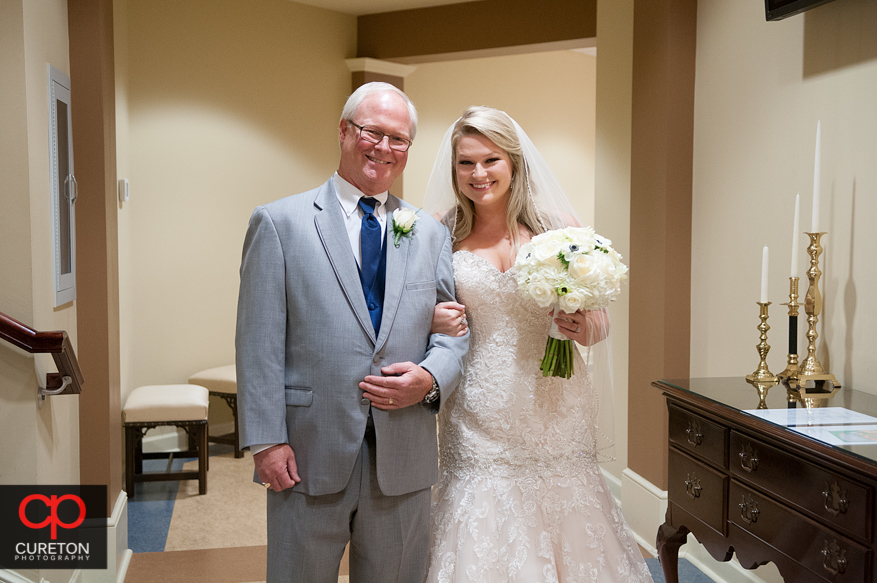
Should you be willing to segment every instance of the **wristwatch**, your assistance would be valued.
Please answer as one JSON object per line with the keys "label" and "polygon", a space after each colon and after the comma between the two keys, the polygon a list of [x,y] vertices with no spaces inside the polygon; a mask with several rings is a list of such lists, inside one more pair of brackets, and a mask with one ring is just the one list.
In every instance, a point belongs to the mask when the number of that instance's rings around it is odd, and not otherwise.
{"label": "wristwatch", "polygon": [[433,403],[438,400],[440,394],[439,387],[434,377],[433,376],[432,383],[432,387],[428,393],[424,397],[422,402],[429,404]]}

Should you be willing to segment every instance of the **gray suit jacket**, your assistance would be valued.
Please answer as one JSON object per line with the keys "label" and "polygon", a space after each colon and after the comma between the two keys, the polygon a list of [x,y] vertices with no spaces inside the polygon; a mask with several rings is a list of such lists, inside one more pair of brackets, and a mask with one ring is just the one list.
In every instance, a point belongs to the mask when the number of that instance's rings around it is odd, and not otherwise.
{"label": "gray suit jacket", "polygon": [[[455,299],[450,238],[445,227],[421,212],[412,236],[402,237],[398,248],[393,244],[390,211],[408,204],[390,195],[388,202],[386,287],[380,335],[375,337],[332,178],[321,187],[259,207],[253,213],[244,244],[236,331],[236,359],[241,446],[288,442],[294,451],[301,481],[293,490],[315,496],[340,492],[348,482],[364,437],[369,406],[357,384],[368,374],[379,375],[382,366],[410,360],[428,370],[439,383],[443,403],[461,379],[462,359],[468,348],[468,336],[458,338],[429,334],[435,303]],[[398,495],[426,488],[437,481],[436,408],[420,404],[393,411],[372,410],[377,442],[377,477],[384,495]]]}

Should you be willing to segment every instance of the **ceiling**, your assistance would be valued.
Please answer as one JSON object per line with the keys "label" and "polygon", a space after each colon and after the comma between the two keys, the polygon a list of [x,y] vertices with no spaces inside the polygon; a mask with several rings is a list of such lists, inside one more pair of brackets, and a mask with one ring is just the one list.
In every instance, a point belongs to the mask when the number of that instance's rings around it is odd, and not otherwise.
{"label": "ceiling", "polygon": [[300,3],[357,16],[362,15],[395,11],[466,2],[471,0],[293,0]]}

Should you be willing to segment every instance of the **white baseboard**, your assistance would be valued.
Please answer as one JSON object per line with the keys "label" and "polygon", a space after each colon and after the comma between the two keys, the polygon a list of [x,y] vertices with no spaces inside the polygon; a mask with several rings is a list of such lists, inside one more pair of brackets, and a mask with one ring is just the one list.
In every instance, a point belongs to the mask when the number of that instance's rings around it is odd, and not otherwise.
{"label": "white baseboard", "polygon": [[81,577],[78,581],[85,583],[123,583],[127,573],[127,569],[133,553],[128,547],[127,493],[122,489],[117,498],[111,516],[106,520],[107,538],[107,568],[103,570],[81,570]]}
{"label": "white baseboard", "polygon": [[[659,526],[664,523],[667,506],[667,492],[658,488],[627,467],[622,474],[621,484],[623,507],[623,513],[638,543],[653,556],[657,556],[656,537]],[[716,583],[782,583],[782,578],[773,563],[763,566],[754,571],[744,569],[734,557],[727,562],[716,561],[693,535],[689,534],[686,544],[680,547],[679,558],[685,558]]]}
{"label": "white baseboard", "polygon": [[622,483],[620,479],[613,474],[609,472],[602,466],[600,468],[609,489],[617,505],[621,508],[622,502],[621,498],[622,490]]}

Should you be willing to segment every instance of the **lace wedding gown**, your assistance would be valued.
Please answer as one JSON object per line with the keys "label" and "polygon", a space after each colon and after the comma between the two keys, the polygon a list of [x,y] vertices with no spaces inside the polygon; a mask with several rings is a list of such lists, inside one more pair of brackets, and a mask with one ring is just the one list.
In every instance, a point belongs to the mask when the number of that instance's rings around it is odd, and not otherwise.
{"label": "lace wedding gown", "polygon": [[454,261],[457,300],[466,305],[471,337],[463,381],[441,408],[439,419],[441,481],[433,489],[430,565],[428,583],[652,582],[649,572],[628,527],[609,492],[596,460],[593,408],[588,406],[597,398],[578,354],[573,379],[543,378],[537,366],[544,353],[550,319],[547,312],[519,295],[514,271],[500,272],[487,260],[464,250],[455,252]]}

